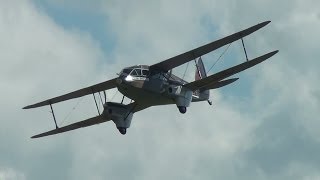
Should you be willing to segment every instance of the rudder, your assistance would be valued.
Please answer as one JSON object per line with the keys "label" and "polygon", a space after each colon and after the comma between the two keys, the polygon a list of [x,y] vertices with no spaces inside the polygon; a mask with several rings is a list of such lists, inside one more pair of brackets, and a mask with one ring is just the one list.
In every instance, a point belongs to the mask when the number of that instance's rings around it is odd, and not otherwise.
{"label": "rudder", "polygon": [[[200,80],[207,77],[207,75],[204,64],[201,57],[200,57],[196,63],[195,77],[195,81]],[[201,91],[200,90],[196,90],[195,92],[194,90],[194,95],[198,96],[198,99],[195,101],[199,101],[208,100],[210,96],[210,94],[209,90],[205,90]]]}
{"label": "rudder", "polygon": [[195,76],[195,80],[199,80],[204,78],[207,77],[206,71],[201,57],[200,57],[196,63],[196,69]]}

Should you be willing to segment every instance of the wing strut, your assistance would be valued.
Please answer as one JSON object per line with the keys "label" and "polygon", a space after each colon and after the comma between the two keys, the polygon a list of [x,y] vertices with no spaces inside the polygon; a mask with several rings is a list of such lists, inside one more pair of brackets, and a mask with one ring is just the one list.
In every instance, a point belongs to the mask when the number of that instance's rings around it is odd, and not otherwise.
{"label": "wing strut", "polygon": [[106,104],[107,98],[106,93],[107,92],[103,91],[104,95],[104,101]]}
{"label": "wing strut", "polygon": [[98,106],[95,95],[94,96],[94,92],[91,94],[93,95],[96,106],[99,116],[100,114],[101,116]]}
{"label": "wing strut", "polygon": [[99,91],[99,95],[102,106],[104,105],[101,94]]}
{"label": "wing strut", "polygon": [[51,102],[50,104],[51,112],[53,116],[53,117],[55,124],[57,130],[58,128],[55,116],[52,106]]}
{"label": "wing strut", "polygon": [[244,51],[246,58],[247,61],[249,61],[247,53],[243,39],[242,37],[241,40]]}
{"label": "wing strut", "polygon": [[122,105],[125,97],[124,95],[123,95],[121,103]]}

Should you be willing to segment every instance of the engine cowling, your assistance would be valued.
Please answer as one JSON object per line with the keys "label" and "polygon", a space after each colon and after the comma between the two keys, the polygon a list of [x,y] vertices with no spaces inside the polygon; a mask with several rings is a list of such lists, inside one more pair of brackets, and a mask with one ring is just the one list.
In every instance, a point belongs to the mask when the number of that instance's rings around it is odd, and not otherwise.
{"label": "engine cowling", "polygon": [[186,111],[186,106],[187,108],[190,104],[192,100],[192,91],[182,86],[178,85],[170,85],[167,89],[167,91],[168,95],[172,97],[175,101],[175,103],[179,109],[179,110],[181,113],[185,113]]}
{"label": "engine cowling", "polygon": [[126,129],[130,127],[131,122],[133,115],[132,111],[131,113],[131,108],[127,105],[122,104],[113,102],[107,102],[104,106],[103,116],[107,119],[111,119],[115,124],[121,134],[126,134]]}

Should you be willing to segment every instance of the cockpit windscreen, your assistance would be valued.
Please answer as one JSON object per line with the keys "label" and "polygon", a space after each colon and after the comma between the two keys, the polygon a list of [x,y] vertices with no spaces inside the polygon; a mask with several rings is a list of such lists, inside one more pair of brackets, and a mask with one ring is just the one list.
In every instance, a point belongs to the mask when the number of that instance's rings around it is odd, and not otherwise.
{"label": "cockpit windscreen", "polygon": [[126,68],[128,69],[123,69],[122,73],[133,76],[134,77],[145,77],[149,75],[149,71],[148,69],[138,68]]}

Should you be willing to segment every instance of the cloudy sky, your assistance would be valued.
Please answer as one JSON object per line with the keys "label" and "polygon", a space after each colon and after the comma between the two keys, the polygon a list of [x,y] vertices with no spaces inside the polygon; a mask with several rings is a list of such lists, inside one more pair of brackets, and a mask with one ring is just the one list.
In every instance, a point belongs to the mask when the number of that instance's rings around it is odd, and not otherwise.
{"label": "cloudy sky", "polygon": [[[85,179],[245,179],[320,179],[320,120],[318,115],[320,108],[319,58],[320,0],[245,0],[241,1],[233,0],[220,1],[216,0],[170,0],[158,1],[136,0],[128,1],[102,0],[0,0],[0,98],[0,180]],[[30,136],[55,128],[48,107],[22,111],[23,106],[33,103],[112,78],[124,67],[136,64],[152,64],[266,20],[273,21],[268,26],[245,39],[250,59],[279,48],[280,52],[269,60],[236,76],[241,79],[227,87],[212,91],[213,106],[209,106],[206,102],[192,104],[185,115],[181,115],[175,106],[154,107],[136,114],[126,136],[119,134],[112,122],[99,125],[60,135],[31,140]],[[97,114],[92,96],[54,105],[59,125],[64,125],[91,117]],[[216,72],[230,66],[243,62],[245,58],[241,48],[241,43],[237,42],[232,44],[223,58],[210,73]],[[224,48],[203,57],[206,67],[210,67],[224,49]],[[108,92],[108,100],[119,101],[121,96],[113,90]],[[194,66],[190,64],[186,79],[192,76]],[[186,66],[174,71],[181,76]]]}

